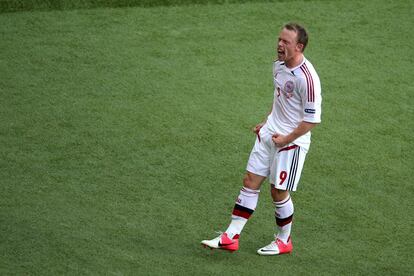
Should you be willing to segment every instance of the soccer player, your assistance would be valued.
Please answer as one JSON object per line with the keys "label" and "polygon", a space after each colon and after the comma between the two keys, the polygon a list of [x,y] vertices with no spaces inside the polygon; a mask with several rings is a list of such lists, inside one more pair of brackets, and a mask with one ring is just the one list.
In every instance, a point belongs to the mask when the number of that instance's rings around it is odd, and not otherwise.
{"label": "soccer player", "polygon": [[226,231],[212,240],[205,240],[201,242],[204,246],[232,251],[238,250],[239,244],[239,238],[243,228],[253,213],[256,207],[262,183],[268,177],[271,188],[271,195],[274,202],[276,225],[274,239],[271,243],[259,249],[257,253],[261,255],[275,255],[289,253],[293,250],[291,235],[292,220],[294,212],[294,205],[290,193],[292,191],[296,191],[301,174],[306,155],[310,145],[311,129],[321,122],[321,88],[319,78],[313,66],[305,57],[303,53],[308,41],[307,31],[297,23],[290,23],[283,26],[279,35],[277,47],[277,59],[273,66],[274,96],[272,109],[265,121],[255,126],[254,131],[257,137],[249,158],[242,188],[233,209],[231,222]]}

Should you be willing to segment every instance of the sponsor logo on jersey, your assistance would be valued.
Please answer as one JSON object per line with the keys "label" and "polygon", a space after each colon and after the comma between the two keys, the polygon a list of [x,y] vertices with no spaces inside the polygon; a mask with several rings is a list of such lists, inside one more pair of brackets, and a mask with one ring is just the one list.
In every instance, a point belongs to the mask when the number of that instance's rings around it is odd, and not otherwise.
{"label": "sponsor logo on jersey", "polygon": [[314,109],[305,109],[305,113],[314,114],[316,113],[316,110]]}

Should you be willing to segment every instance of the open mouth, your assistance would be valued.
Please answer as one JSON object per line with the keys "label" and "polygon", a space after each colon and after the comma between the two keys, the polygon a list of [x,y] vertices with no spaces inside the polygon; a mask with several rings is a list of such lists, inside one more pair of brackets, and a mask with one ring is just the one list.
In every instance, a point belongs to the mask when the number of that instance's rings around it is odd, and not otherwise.
{"label": "open mouth", "polygon": [[285,51],[283,50],[278,49],[277,52],[278,58],[279,60],[283,60],[284,59],[286,55],[285,56]]}

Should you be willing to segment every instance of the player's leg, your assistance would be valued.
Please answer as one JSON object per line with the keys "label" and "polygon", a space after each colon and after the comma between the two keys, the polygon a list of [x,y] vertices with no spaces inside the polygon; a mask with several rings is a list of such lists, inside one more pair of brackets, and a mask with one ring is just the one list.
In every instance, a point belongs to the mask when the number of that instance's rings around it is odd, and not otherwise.
{"label": "player's leg", "polygon": [[271,185],[271,193],[272,197],[275,207],[275,216],[277,231],[276,239],[280,240],[286,244],[288,243],[291,231],[292,222],[294,211],[294,207],[289,191],[276,189],[274,185]]}
{"label": "player's leg", "polygon": [[244,227],[256,208],[260,191],[260,188],[263,182],[269,174],[270,162],[271,139],[271,134],[265,134],[261,130],[261,139],[257,138],[255,145],[250,155],[247,167],[247,171],[243,179],[243,186],[237,198],[232,212],[231,221],[226,231],[216,238],[211,240],[203,240],[201,243],[211,248],[219,248],[234,251],[238,249],[238,243],[240,235]]}
{"label": "player's leg", "polygon": [[215,238],[211,240],[202,240],[202,244],[211,248],[222,249],[233,251],[238,250],[239,240],[240,235],[244,227],[256,208],[258,200],[261,185],[266,178],[266,177],[254,174],[247,171],[243,179],[243,186],[236,200],[236,202],[232,212],[231,221],[226,231]]}
{"label": "player's leg", "polygon": [[236,200],[235,205],[232,212],[232,219],[230,224],[225,232],[229,238],[234,239],[239,239],[240,234],[248,220],[251,216],[255,210],[257,205],[261,185],[266,178],[266,177],[247,172],[244,177],[243,182],[243,186]]}
{"label": "player's leg", "polygon": [[277,255],[291,252],[293,248],[291,238],[290,239],[294,208],[292,200],[290,195],[290,191],[295,191],[298,184],[306,155],[306,151],[298,146],[294,145],[289,146],[278,150],[275,161],[272,165],[269,181],[271,184],[271,193],[275,208],[276,231],[275,240],[268,245],[258,250],[258,253],[262,255]]}

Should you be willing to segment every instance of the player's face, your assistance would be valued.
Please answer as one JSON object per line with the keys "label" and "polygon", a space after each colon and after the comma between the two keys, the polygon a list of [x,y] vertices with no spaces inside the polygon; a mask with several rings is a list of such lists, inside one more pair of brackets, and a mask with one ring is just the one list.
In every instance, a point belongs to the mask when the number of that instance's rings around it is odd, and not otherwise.
{"label": "player's face", "polygon": [[293,59],[299,54],[301,54],[301,51],[303,47],[303,45],[297,42],[297,34],[295,31],[284,28],[280,33],[279,36],[278,41],[277,52],[278,60],[288,62]]}

